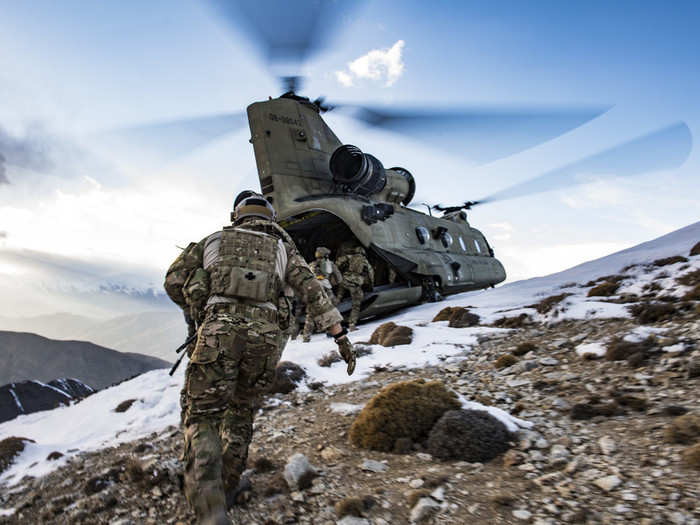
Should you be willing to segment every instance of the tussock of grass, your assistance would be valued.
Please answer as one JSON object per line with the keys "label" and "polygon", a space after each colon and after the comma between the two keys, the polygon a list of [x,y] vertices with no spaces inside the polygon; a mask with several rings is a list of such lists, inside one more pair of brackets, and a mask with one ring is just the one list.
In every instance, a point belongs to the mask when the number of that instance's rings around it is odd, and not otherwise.
{"label": "tussock of grass", "polygon": [[687,273],[677,278],[676,281],[679,284],[685,286],[694,286],[700,284],[700,268],[695,270]]}
{"label": "tussock of grass", "polygon": [[518,345],[511,353],[516,356],[521,356],[526,354],[537,349],[537,347],[534,343],[530,342],[523,342]]}
{"label": "tussock of grass", "polygon": [[618,283],[610,282],[604,282],[590,289],[587,295],[589,297],[607,297],[615,295],[620,286]]}
{"label": "tussock of grass", "polygon": [[700,469],[700,442],[694,445],[689,447],[682,452],[682,458],[685,464],[691,468]]}
{"label": "tussock of grass", "polygon": [[116,408],[115,407],[114,412],[121,413],[125,412],[138,400],[134,399],[128,399],[118,404]]}
{"label": "tussock of grass", "polygon": [[664,438],[666,442],[673,443],[688,444],[700,438],[700,415],[693,413],[688,413],[674,419],[664,430]]}
{"label": "tussock of grass", "polygon": [[28,438],[11,436],[0,441],[0,473],[4,472],[12,463],[15,457],[25,449],[25,443],[29,442],[34,443],[34,441]]}
{"label": "tussock of grass", "polygon": [[322,367],[329,367],[334,363],[342,361],[342,358],[339,353],[335,350],[325,354],[325,355],[318,359],[317,364]]}
{"label": "tussock of grass", "polygon": [[561,293],[563,294],[555,295],[551,296],[544,299],[535,305],[536,311],[541,314],[545,314],[552,310],[555,306],[561,302],[567,297],[573,294],[570,293]]}
{"label": "tussock of grass", "polygon": [[693,256],[700,255],[700,242],[698,242],[692,247],[689,253],[689,256]]}
{"label": "tussock of grass", "polygon": [[516,317],[504,317],[500,318],[493,322],[493,326],[503,328],[520,328],[525,326],[531,322],[530,316],[525,313],[523,313]]}
{"label": "tussock of grass", "polygon": [[504,354],[499,356],[494,363],[494,368],[500,369],[508,367],[513,365],[519,361],[514,355],[510,354]]}
{"label": "tussock of grass", "polygon": [[650,324],[671,319],[677,312],[675,307],[671,304],[659,302],[645,302],[628,307],[629,310],[639,323],[644,324]]}
{"label": "tussock of grass", "polygon": [[397,325],[392,322],[387,322],[376,328],[370,339],[370,344],[378,344],[387,347],[410,344],[412,339],[413,331],[410,327]]}
{"label": "tussock of grass", "polygon": [[413,442],[421,442],[425,440],[434,424],[446,411],[459,409],[461,405],[455,393],[447,389],[444,384],[438,381],[427,382],[420,379],[391,384],[383,389],[370,400],[354,421],[349,432],[349,440],[354,446],[388,452],[394,450],[397,440],[406,438]]}
{"label": "tussock of grass", "polygon": [[682,262],[688,262],[687,258],[680,255],[672,256],[671,257],[663,258],[655,260],[652,264],[657,267],[661,267]]}
{"label": "tussock of grass", "polygon": [[620,338],[616,338],[606,345],[606,351],[605,358],[609,361],[613,361],[628,360],[638,354],[646,356],[650,349],[654,347],[656,341],[651,337],[650,337],[640,342],[630,342]]}
{"label": "tussock of grass", "polygon": [[361,498],[353,497],[345,498],[335,503],[334,508],[335,512],[339,519],[348,516],[362,517],[362,513],[364,509],[364,503]]}

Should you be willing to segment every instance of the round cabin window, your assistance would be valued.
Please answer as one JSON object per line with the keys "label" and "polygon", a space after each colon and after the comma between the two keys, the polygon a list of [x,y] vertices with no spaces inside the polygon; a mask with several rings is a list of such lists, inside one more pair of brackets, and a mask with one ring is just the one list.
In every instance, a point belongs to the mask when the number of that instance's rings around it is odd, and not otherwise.
{"label": "round cabin window", "polygon": [[453,243],[453,239],[451,235],[447,232],[444,232],[441,236],[441,241],[443,245],[445,248],[449,248],[452,244]]}
{"label": "round cabin window", "polygon": [[420,226],[415,229],[418,240],[421,244],[424,244],[429,240],[430,236],[428,229],[422,226]]}

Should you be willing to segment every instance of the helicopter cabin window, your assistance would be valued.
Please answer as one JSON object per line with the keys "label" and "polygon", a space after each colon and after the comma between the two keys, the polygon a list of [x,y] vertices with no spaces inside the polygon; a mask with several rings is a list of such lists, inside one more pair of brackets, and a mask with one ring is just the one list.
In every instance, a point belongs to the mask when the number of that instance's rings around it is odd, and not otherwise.
{"label": "helicopter cabin window", "polygon": [[477,251],[477,253],[481,254],[482,252],[481,248],[477,239],[473,239],[473,241]]}
{"label": "helicopter cabin window", "polygon": [[415,228],[416,234],[418,239],[421,244],[424,244],[429,240],[430,236],[428,229],[422,226],[420,226]]}
{"label": "helicopter cabin window", "polygon": [[462,251],[467,251],[467,248],[463,239],[462,236],[458,236],[459,241]]}
{"label": "helicopter cabin window", "polygon": [[447,232],[444,232],[441,236],[441,241],[443,245],[445,248],[449,248],[452,244],[453,243],[453,239],[451,235]]}

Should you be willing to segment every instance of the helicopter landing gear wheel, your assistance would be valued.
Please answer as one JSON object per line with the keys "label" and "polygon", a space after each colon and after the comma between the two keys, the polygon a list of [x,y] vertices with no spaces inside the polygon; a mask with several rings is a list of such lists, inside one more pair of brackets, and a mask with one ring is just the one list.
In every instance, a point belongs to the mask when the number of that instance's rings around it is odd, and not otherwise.
{"label": "helicopter landing gear wheel", "polygon": [[443,296],[439,293],[435,279],[431,278],[427,278],[422,281],[422,288],[423,288],[421,300],[424,302],[438,302],[443,300]]}

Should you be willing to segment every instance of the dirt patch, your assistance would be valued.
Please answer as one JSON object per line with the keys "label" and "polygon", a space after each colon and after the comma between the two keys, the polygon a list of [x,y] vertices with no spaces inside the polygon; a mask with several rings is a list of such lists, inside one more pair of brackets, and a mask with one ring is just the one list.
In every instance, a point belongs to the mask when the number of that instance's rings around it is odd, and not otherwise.
{"label": "dirt patch", "polygon": [[448,410],[460,409],[460,403],[455,393],[447,389],[444,384],[438,381],[427,382],[420,380],[398,382],[384,388],[370,400],[352,424],[349,433],[350,442],[355,446],[388,452],[394,450],[397,439],[409,439],[413,442],[423,442],[436,421]]}
{"label": "dirt patch", "polygon": [[567,297],[573,294],[569,293],[563,293],[556,295],[550,296],[537,303],[534,307],[537,312],[541,314],[545,314],[551,311],[554,307],[560,303]]}
{"label": "dirt patch", "polygon": [[413,331],[410,327],[397,325],[392,322],[388,322],[381,325],[374,331],[370,339],[370,344],[378,344],[387,347],[410,344],[412,339]]}

